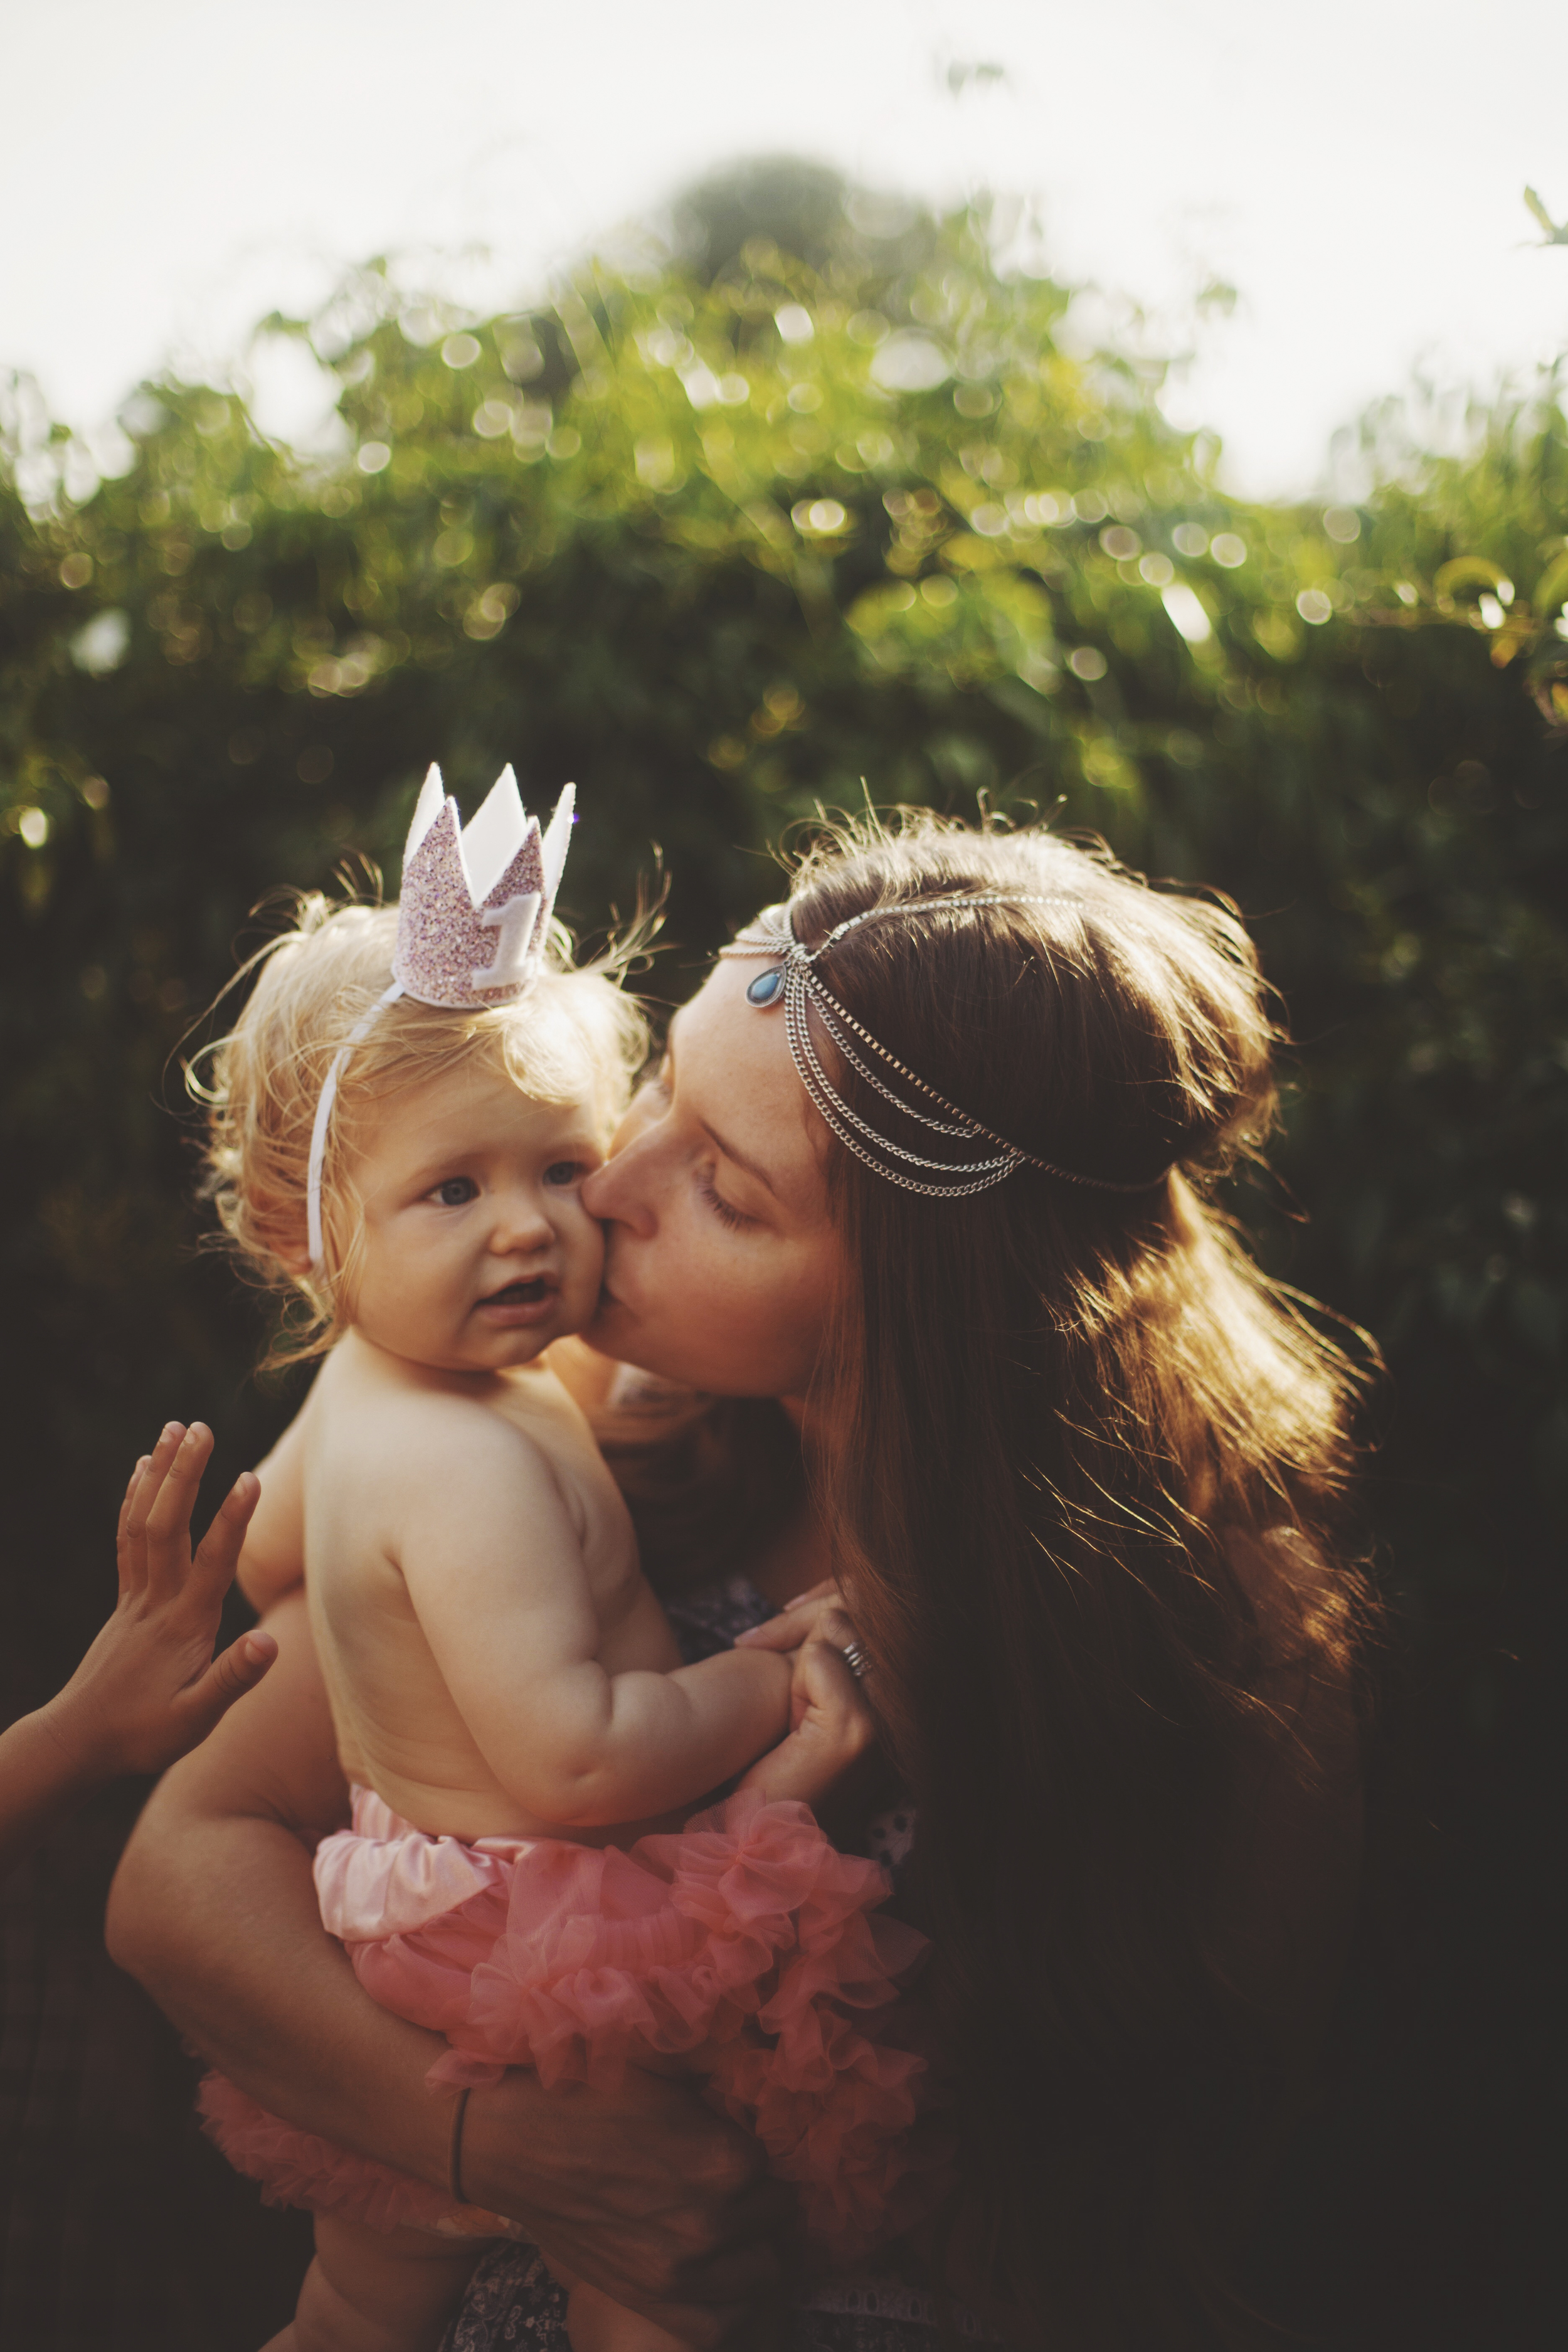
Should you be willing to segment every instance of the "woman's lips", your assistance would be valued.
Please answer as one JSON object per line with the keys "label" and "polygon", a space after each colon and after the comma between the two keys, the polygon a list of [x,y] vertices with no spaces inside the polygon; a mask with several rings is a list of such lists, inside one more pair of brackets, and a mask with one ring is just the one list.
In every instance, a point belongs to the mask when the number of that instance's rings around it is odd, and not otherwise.
{"label": "woman's lips", "polygon": [[480,1300],[475,1311],[490,1326],[504,1328],[525,1327],[548,1319],[555,1310],[561,1290],[558,1278],[549,1274],[512,1282]]}

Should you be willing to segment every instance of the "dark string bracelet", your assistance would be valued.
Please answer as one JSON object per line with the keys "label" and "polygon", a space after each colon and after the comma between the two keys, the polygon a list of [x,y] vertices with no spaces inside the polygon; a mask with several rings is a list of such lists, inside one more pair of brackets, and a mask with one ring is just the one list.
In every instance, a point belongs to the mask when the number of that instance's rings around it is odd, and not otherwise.
{"label": "dark string bracelet", "polygon": [[460,2206],[467,2203],[461,2179],[462,2137],[467,2107],[472,2086],[464,2086],[459,2092],[454,2107],[449,2148],[449,2188],[454,2202]]}

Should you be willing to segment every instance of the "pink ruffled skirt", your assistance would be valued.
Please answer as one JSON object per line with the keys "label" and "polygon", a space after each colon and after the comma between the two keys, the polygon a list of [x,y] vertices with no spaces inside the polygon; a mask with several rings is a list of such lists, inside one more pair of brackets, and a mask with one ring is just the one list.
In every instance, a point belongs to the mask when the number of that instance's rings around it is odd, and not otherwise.
{"label": "pink ruffled skirt", "polygon": [[[628,2064],[689,2061],[711,2104],[757,2136],[776,2175],[798,2185],[807,2233],[834,2265],[853,2263],[926,2214],[947,2185],[945,2134],[916,2124],[928,2102],[927,2071],[899,1990],[926,1949],[923,1937],[878,1911],[890,1886],[878,1864],[837,1852],[805,1806],[737,1795],[674,1834],[645,1837],[627,1852],[554,1840],[434,1838],[410,1827],[368,1790],[355,1790],[352,1829],[323,1840],[314,1867],[323,1922],[343,1941],[361,1981],[384,2008],[445,2035],[450,2046],[430,2071],[429,2084],[486,2084],[513,2064],[533,2067],[546,2086],[576,2082],[614,2089]],[[199,2094],[206,2127],[238,2169],[262,2182],[265,2197],[389,2229],[409,2223],[448,2235],[505,2228],[409,2176],[272,2117],[221,2076],[210,2075]]]}

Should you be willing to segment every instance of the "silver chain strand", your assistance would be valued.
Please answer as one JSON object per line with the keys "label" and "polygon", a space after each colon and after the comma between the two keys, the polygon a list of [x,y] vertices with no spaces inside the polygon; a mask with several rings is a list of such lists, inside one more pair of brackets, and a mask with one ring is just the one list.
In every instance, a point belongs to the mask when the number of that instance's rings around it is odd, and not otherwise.
{"label": "silver chain strand", "polygon": [[[956,1200],[993,1188],[1026,1164],[1075,1185],[1127,1194],[1153,1190],[1173,1171],[1169,1166],[1154,1178],[1130,1182],[1088,1176],[1029,1154],[952,1103],[880,1044],[833,994],[813,967],[849,932],[869,921],[916,911],[1023,905],[1083,905],[1083,899],[1065,895],[998,892],[909,900],[869,908],[837,924],[813,950],[796,940],[788,908],[769,909],[750,934],[743,932],[719,953],[727,958],[777,957],[782,966],[786,1034],[792,1059],[810,1100],[839,1143],[869,1170],[905,1191],[930,1197]],[[898,1112],[940,1134],[972,1142],[983,1139],[999,1146],[998,1158],[961,1164],[931,1160],[896,1144],[868,1124],[837,1092],[822,1064],[810,1032],[809,1011],[813,1006],[837,1052]],[[959,1123],[953,1126],[918,1108],[889,1087],[858,1056],[845,1032],[852,1033],[882,1064]],[[888,1157],[951,1180],[929,1183],[886,1161]]]}

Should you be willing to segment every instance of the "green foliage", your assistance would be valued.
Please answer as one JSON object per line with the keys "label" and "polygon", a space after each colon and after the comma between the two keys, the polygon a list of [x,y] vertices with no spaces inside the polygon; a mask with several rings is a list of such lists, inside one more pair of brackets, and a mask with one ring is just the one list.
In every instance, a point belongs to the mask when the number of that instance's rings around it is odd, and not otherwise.
{"label": "green foliage", "polygon": [[[111,1481],[165,1412],[207,1413],[245,1454],[285,1407],[245,1385],[257,1335],[222,1269],[199,1260],[170,1057],[223,982],[269,887],[323,885],[346,858],[392,862],[418,775],[434,756],[468,803],[510,757],[534,803],[575,776],[585,805],[565,908],[590,929],[628,905],[658,843],[673,876],[668,994],[767,889],[769,849],[818,807],[905,801],[1008,814],[1055,808],[1142,866],[1229,890],[1252,919],[1302,1045],[1282,1165],[1290,1189],[1238,1204],[1282,1271],[1380,1338],[1398,1399],[1378,1515],[1415,1601],[1497,1589],[1500,1498],[1512,1542],[1542,1544],[1564,1478],[1563,1153],[1568,1119],[1563,764],[1553,727],[1568,719],[1563,426],[1552,386],[1492,415],[1464,458],[1424,460],[1385,412],[1371,432],[1383,485],[1360,509],[1239,507],[1215,488],[1213,444],[1165,423],[1158,367],[1126,352],[1078,351],[1061,285],[995,270],[979,217],[858,236],[823,212],[795,260],[742,218],[700,269],[586,267],[532,313],[471,322],[401,297],[379,268],[354,276],[321,320],[270,327],[308,341],[338,380],[342,449],[306,460],[261,439],[235,395],[167,382],[132,403],[130,470],[69,499],[68,449],[13,422],[0,511],[0,880],[5,893],[5,1235],[13,1354],[28,1372],[10,1428],[22,1461],[67,1460],[80,1486],[77,1540],[99,1552]],[[74,1639],[84,1610],[65,1586],[56,1629]]]}

